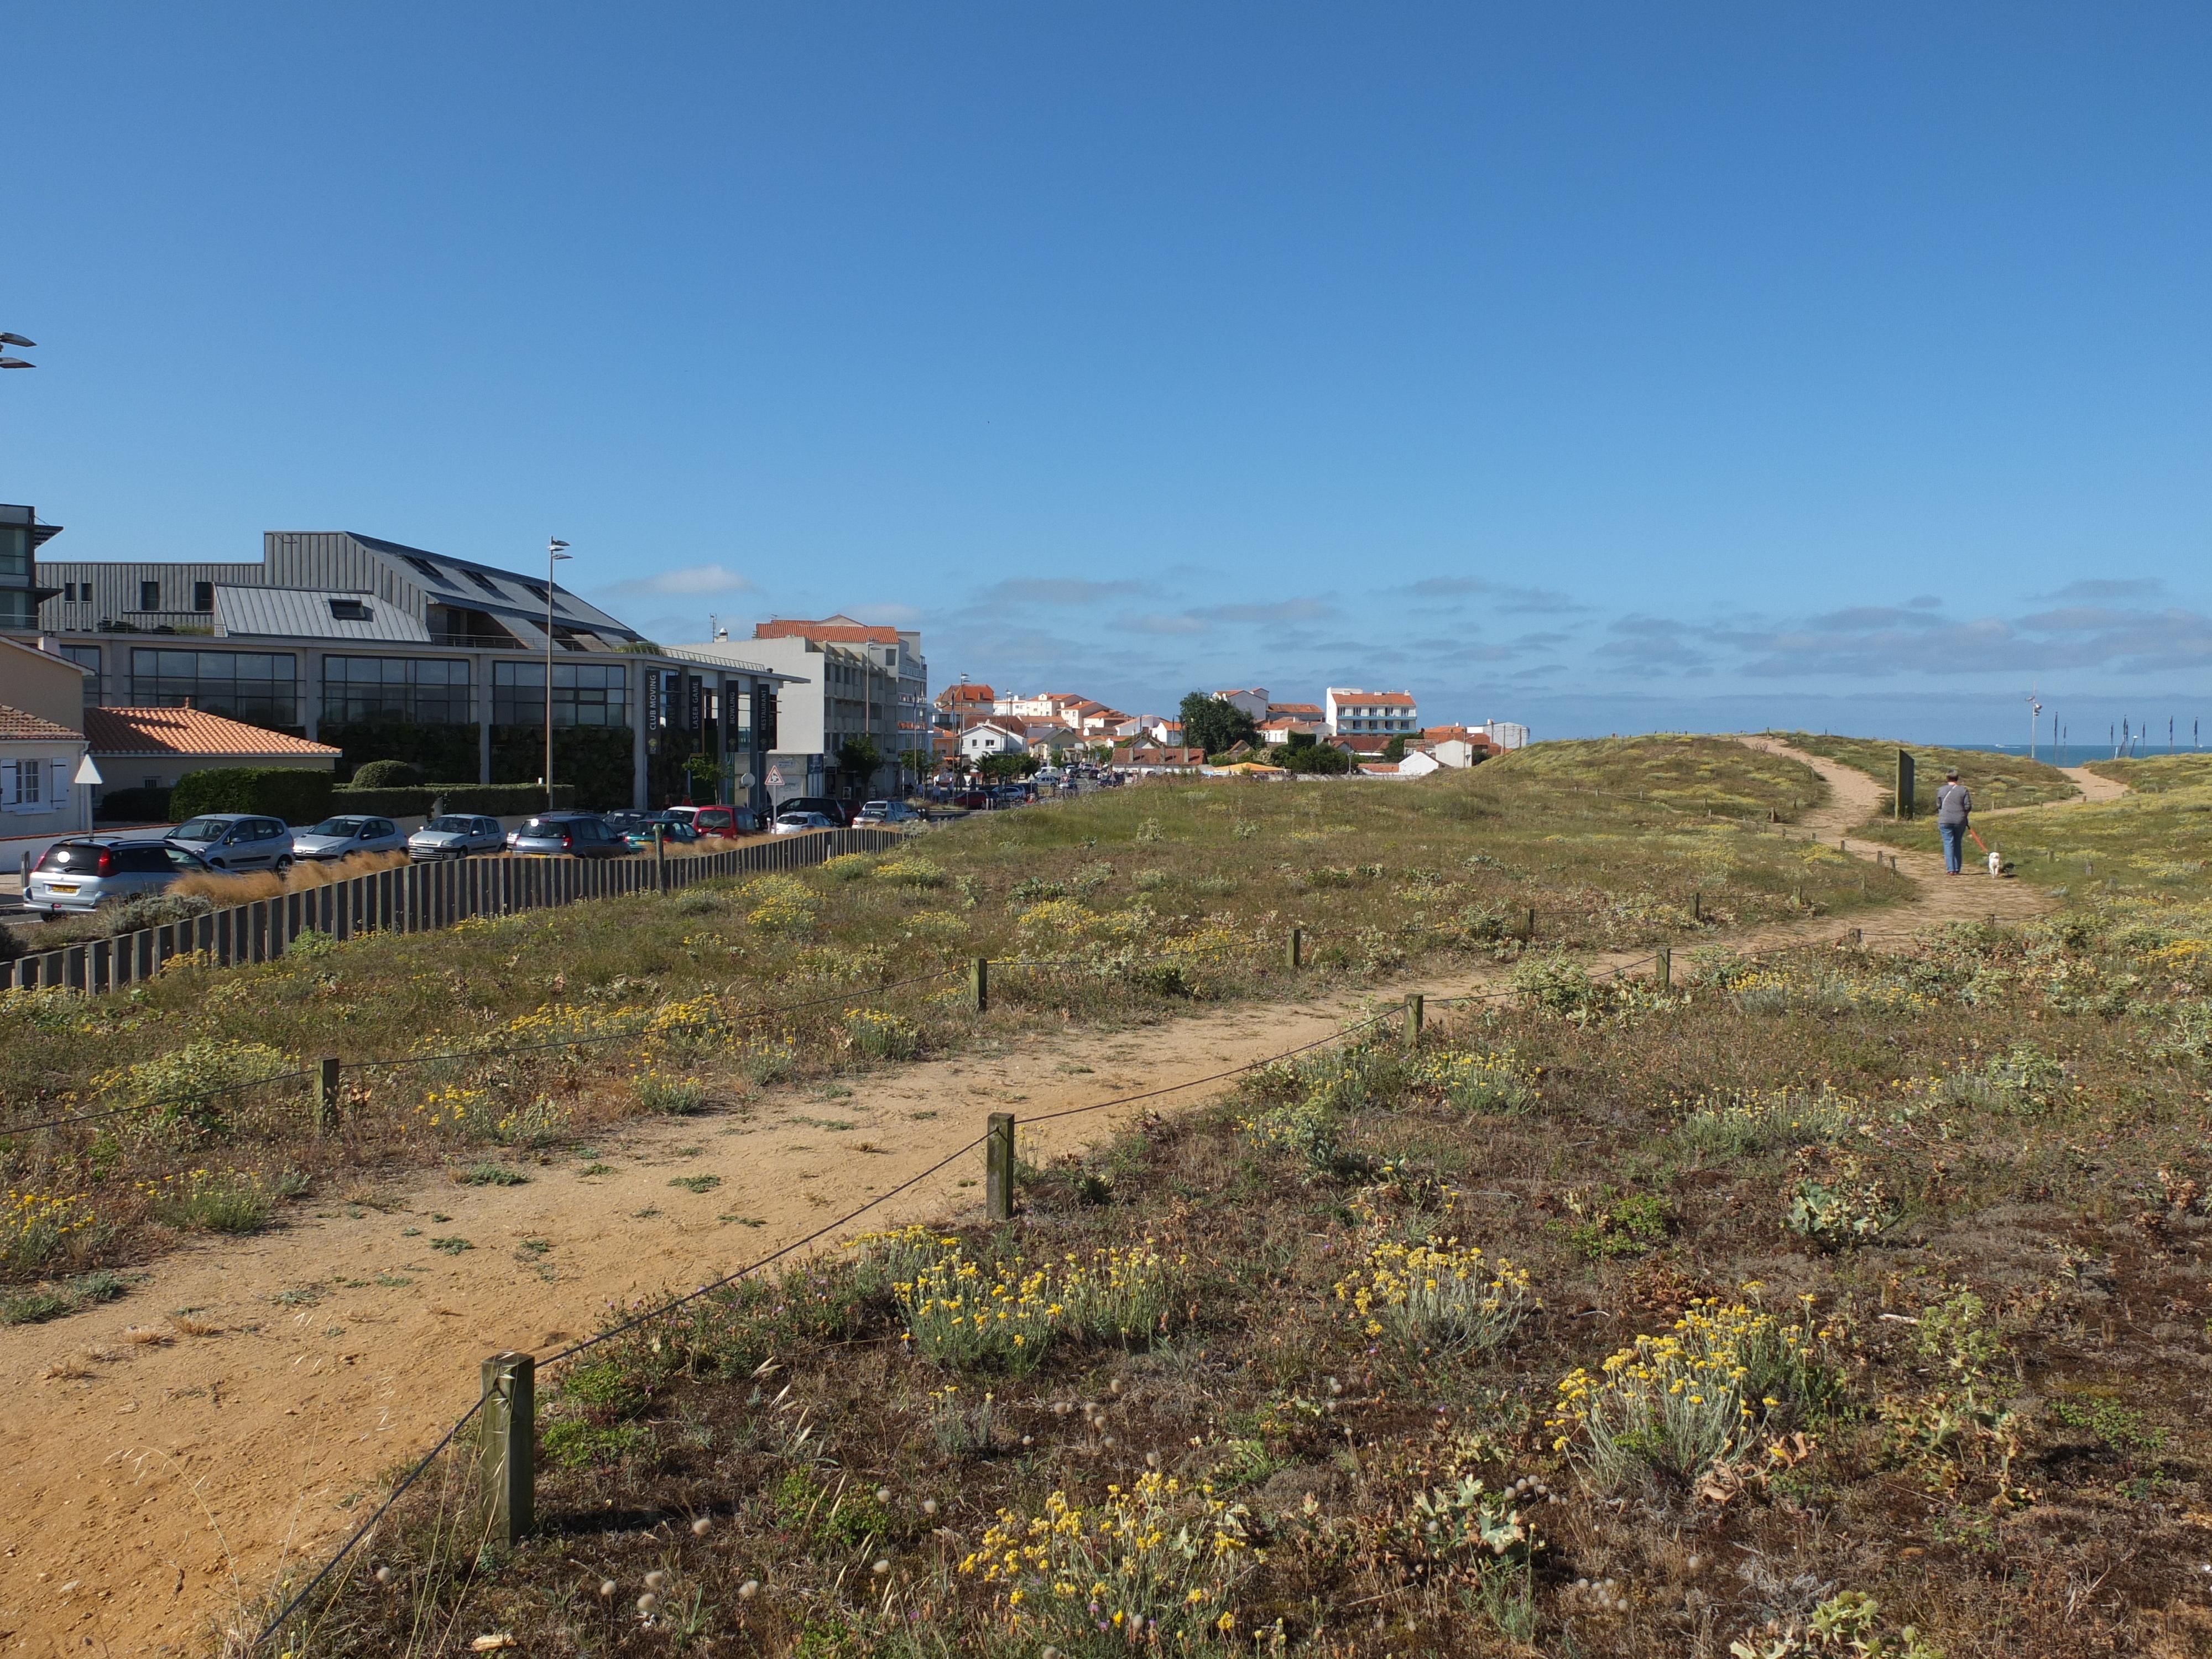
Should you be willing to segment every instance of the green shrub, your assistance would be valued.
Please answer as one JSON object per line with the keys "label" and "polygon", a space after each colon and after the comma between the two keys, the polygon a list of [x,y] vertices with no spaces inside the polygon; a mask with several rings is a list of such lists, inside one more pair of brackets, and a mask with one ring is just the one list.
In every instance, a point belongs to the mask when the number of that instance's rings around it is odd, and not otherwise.
{"label": "green shrub", "polygon": [[173,1226],[189,1226],[222,1233],[241,1234],[256,1232],[269,1223],[276,1196],[270,1182],[255,1171],[199,1171],[167,1179],[157,1191],[153,1206],[156,1218]]}
{"label": "green shrub", "polygon": [[[546,809],[547,792],[541,784],[482,785],[469,781],[373,788],[357,787],[336,788],[331,794],[331,811],[402,817],[430,815],[434,804],[441,799],[448,813],[514,817],[538,812]],[[571,786],[557,784],[552,793],[556,810],[574,808],[576,791]]]}
{"label": "green shrub", "polygon": [[1565,1197],[1567,1207],[1578,1219],[1568,1231],[1568,1243],[1577,1253],[1590,1260],[1603,1260],[1641,1253],[1664,1239],[1671,1219],[1664,1200],[1656,1194],[1619,1192],[1607,1185],[1595,1193],[1571,1193]]}
{"label": "green shrub", "polygon": [[944,884],[945,875],[942,866],[931,860],[912,854],[905,854],[887,860],[876,866],[873,878],[895,884],[917,888],[934,888]]}
{"label": "green shrub", "polygon": [[224,768],[190,773],[172,791],[170,810],[179,820],[210,811],[255,813],[279,817],[292,825],[313,824],[331,815],[333,780],[329,771],[319,769],[262,768]]}
{"label": "green shrub", "polygon": [[204,1138],[223,1135],[253,1097],[252,1084],[298,1072],[299,1066],[283,1052],[266,1044],[204,1039],[129,1066],[96,1075],[94,1089],[118,1104],[147,1107],[146,1115],[131,1121],[132,1132],[140,1140],[182,1147]]}
{"label": "green shrub", "polygon": [[647,1111],[665,1115],[686,1115],[700,1111],[705,1102],[705,1086],[694,1079],[657,1070],[647,1070],[631,1079],[632,1091],[640,1105]]}
{"label": "green shrub", "polygon": [[544,1425],[538,1442],[548,1462],[562,1468],[579,1468],[595,1463],[614,1463],[647,1438],[649,1431],[644,1424],[630,1421],[599,1425],[585,1419],[557,1419]]}
{"label": "green shrub", "polygon": [[380,789],[416,786],[424,781],[416,766],[404,760],[381,759],[369,762],[356,768],[350,781],[354,788]]}
{"label": "green shrub", "polygon": [[106,823],[161,823],[173,821],[170,815],[172,789],[163,787],[105,790],[96,809],[95,817]]}

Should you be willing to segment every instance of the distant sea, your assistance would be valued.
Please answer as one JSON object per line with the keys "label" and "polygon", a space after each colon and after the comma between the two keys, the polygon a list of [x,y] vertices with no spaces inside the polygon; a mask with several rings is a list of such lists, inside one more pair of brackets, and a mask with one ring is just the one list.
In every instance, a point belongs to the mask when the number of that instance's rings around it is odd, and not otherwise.
{"label": "distant sea", "polygon": [[[2098,760],[2116,758],[2113,744],[2108,743],[2094,745],[2066,745],[2056,750],[2048,743],[2036,745],[2034,758],[2058,766],[2075,766]],[[2146,758],[2173,753],[2196,753],[2185,738],[2170,750],[2161,732],[2157,742],[2138,741],[2127,745],[2126,757]],[[1994,744],[1981,743],[1962,743],[1934,746],[2026,757],[2030,752],[2027,744]]]}

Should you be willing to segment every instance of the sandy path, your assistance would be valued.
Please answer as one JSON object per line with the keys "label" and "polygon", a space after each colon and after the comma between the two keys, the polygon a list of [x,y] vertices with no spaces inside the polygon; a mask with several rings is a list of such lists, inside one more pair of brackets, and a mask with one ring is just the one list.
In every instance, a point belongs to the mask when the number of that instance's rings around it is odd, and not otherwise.
{"label": "sandy path", "polygon": [[[2012,878],[1994,878],[1972,861],[1980,851],[1969,841],[1966,872],[1955,877],[1946,873],[1939,854],[1850,842],[1849,832],[1877,815],[1884,789],[1875,779],[1854,768],[1760,736],[1743,736],[1740,740],[1753,748],[1800,761],[1817,771],[1831,788],[1830,799],[1782,830],[1800,839],[1816,838],[1862,857],[1894,857],[1899,872],[1914,879],[1919,890],[1912,900],[1863,924],[1866,944],[1900,945],[1922,928],[1946,922],[1997,919],[2008,923],[2027,921],[2056,910],[2059,902],[2041,890]],[[1984,825],[1984,839],[2001,852],[2002,844],[1996,831]],[[1976,813],[1977,821],[2000,814]]]}
{"label": "sandy path", "polygon": [[[378,1474],[420,1453],[474,1397],[481,1358],[505,1347],[544,1353],[589,1330],[606,1304],[691,1287],[809,1233],[873,1192],[887,1191],[980,1133],[991,1110],[1031,1115],[1175,1085],[1187,1093],[1021,1130],[1021,1156],[1034,1162],[1100,1138],[1125,1115],[1185,1108],[1215,1093],[1204,1079],[1331,1034],[1360,997],[1346,990],[1312,1001],[1219,1008],[1127,1033],[1081,1029],[1015,1041],[1006,1056],[923,1062],[823,1089],[775,1091],[744,1112],[631,1124],[599,1139],[594,1158],[563,1154],[514,1188],[468,1188],[410,1170],[386,1188],[318,1200],[284,1228],[250,1240],[202,1243],[155,1262],[123,1301],[62,1321],[0,1333],[0,1375],[15,1401],[0,1433],[0,1653],[179,1654],[205,1650],[220,1620],[272,1583],[287,1562],[318,1562],[375,1498]],[[2021,920],[2048,907],[2018,882],[1943,877],[1934,857],[1902,852],[1899,866],[1922,881],[1917,896],[1863,924],[1869,942],[1900,942],[1930,923],[1992,914]],[[981,1153],[973,1153],[869,1215],[854,1231],[969,1212],[980,1202]],[[1878,788],[1863,773],[1801,755],[1831,783],[1832,801],[1785,833],[1834,841],[1871,814]],[[1729,936],[1739,949],[1769,948],[1838,936],[1837,921],[1818,919]],[[1447,996],[1490,976],[1471,969],[1391,988]],[[186,1335],[165,1316],[182,1308],[214,1334]],[[1638,962],[1638,951],[1597,957],[1600,969]],[[704,1176],[720,1183],[701,1193],[672,1183]],[[160,1328],[167,1340],[133,1342],[133,1328]]]}
{"label": "sandy path", "polygon": [[2092,773],[2085,766],[2058,769],[2081,790],[2086,801],[2092,802],[2109,801],[2119,799],[2130,792],[2127,784]]}

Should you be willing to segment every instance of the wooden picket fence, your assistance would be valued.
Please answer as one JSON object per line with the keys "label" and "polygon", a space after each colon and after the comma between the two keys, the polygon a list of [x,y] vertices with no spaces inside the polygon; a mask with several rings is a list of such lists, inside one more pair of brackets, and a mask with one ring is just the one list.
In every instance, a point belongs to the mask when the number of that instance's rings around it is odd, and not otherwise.
{"label": "wooden picket fence", "polygon": [[592,860],[496,855],[396,867],[210,912],[196,918],[33,954],[0,965],[0,990],[63,988],[89,993],[110,991],[149,979],[176,957],[193,955],[216,967],[263,962],[281,956],[291,941],[311,931],[341,941],[374,932],[425,932],[447,927],[475,916],[500,915],[641,892],[672,891],[704,879],[807,867],[847,853],[889,851],[905,840],[899,831],[855,827],[781,838],[716,853]]}

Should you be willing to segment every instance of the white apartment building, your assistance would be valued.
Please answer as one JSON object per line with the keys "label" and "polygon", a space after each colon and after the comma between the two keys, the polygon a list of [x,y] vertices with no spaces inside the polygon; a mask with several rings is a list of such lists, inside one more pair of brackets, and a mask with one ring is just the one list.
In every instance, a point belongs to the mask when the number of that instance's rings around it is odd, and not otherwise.
{"label": "white apartment building", "polygon": [[1529,729],[1526,725],[1507,721],[1492,720],[1468,727],[1472,732],[1488,738],[1504,753],[1526,746],[1529,741]]}
{"label": "white apartment building", "polygon": [[1325,690],[1324,717],[1328,729],[1334,735],[1413,735],[1419,730],[1415,699],[1409,691],[1372,692],[1355,688],[1330,687]]}

